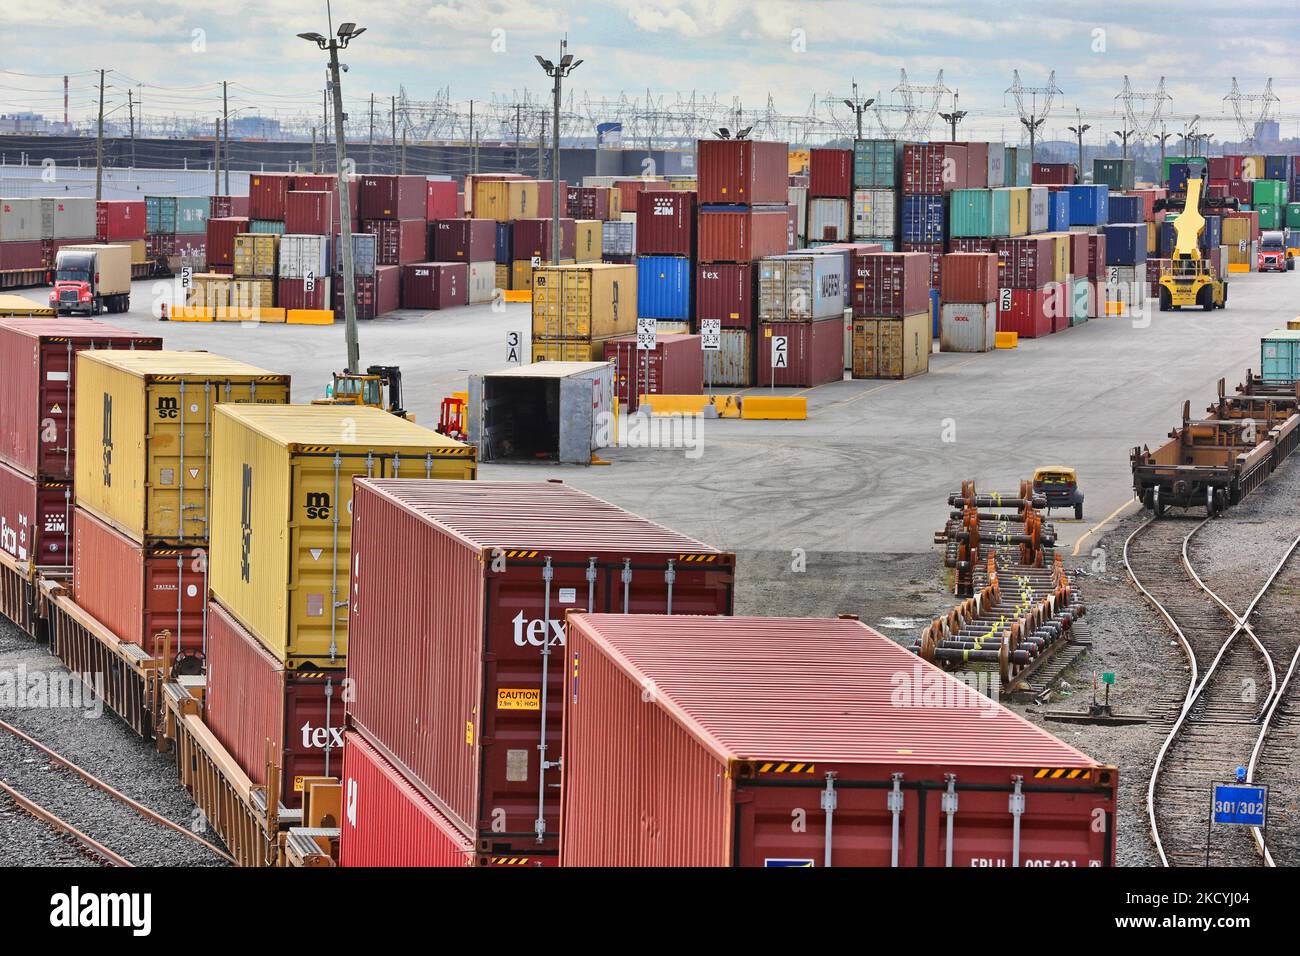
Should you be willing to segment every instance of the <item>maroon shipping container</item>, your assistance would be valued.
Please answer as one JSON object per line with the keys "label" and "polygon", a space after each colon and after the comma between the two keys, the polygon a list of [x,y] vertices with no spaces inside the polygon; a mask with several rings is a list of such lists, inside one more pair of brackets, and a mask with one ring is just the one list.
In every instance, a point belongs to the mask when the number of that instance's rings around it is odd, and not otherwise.
{"label": "maroon shipping container", "polygon": [[[225,195],[211,195],[209,199],[209,219],[216,218],[228,218],[242,216],[247,216],[247,197],[237,197]],[[245,207],[242,212],[235,212],[236,199],[244,199]]]}
{"label": "maroon shipping container", "polygon": [[416,220],[426,221],[428,196],[425,177],[413,175],[367,175],[360,178],[360,217],[364,220]]}
{"label": "maroon shipping container", "polygon": [[966,188],[966,172],[967,160],[965,147],[948,145],[906,144],[903,150],[903,195],[937,195],[957,188]]}
{"label": "maroon shipping container", "polygon": [[1091,275],[1090,270],[1089,251],[1090,247],[1089,234],[1082,232],[1071,232],[1069,240],[1070,261],[1069,265],[1071,275],[1081,277],[1087,277]]}
{"label": "maroon shipping container", "polygon": [[[552,219],[514,219],[512,226],[512,250],[514,261],[527,261],[539,256],[545,264],[552,261]],[[560,260],[572,260],[576,256],[576,220],[563,217],[560,221],[561,235]],[[495,256],[495,236],[494,232],[493,252],[476,261],[492,261]],[[638,225],[638,247],[640,238]]]}
{"label": "maroon shipping container", "polygon": [[1237,199],[1240,204],[1247,205],[1251,204],[1253,200],[1253,181],[1240,179],[1233,179],[1229,181],[1229,187],[1228,192],[1230,196]]}
{"label": "maroon shipping container", "polygon": [[609,220],[609,201],[610,193],[608,189],[587,188],[570,186],[568,190],[567,203],[568,214],[575,219],[594,220]]}
{"label": "maroon shipping container", "polygon": [[1038,289],[1055,279],[1054,262],[1054,239],[1047,237],[1018,237],[999,240],[998,247],[1001,260],[999,282],[1001,287],[1028,289]]}
{"label": "maroon shipping container", "polygon": [[853,179],[854,155],[852,149],[812,148],[810,154],[809,198],[838,198],[851,199],[853,191]]}
{"label": "maroon shipping container", "polygon": [[27,569],[66,569],[72,564],[72,482],[37,479],[0,463],[0,550]]}
{"label": "maroon shipping container", "polygon": [[338,178],[331,174],[294,174],[290,190],[297,191],[313,192],[320,191],[337,192],[338,186]]}
{"label": "maroon shipping container", "polygon": [[276,280],[276,304],[278,308],[301,310],[327,310],[332,308],[332,278],[328,276],[317,276],[312,281],[312,289],[308,291],[306,278],[280,278]]}
{"label": "maroon shipping container", "polygon": [[[946,141],[933,144],[947,146],[958,146],[964,150],[966,157],[964,188],[988,188],[988,161],[990,144],[986,142],[962,142]],[[1003,148],[1000,143],[997,148]]]}
{"label": "maroon shipping container", "polygon": [[755,317],[755,292],[758,267],[756,263],[701,263],[696,270],[696,320],[719,319],[723,328],[753,329]]}
{"label": "maroon shipping container", "polygon": [[475,841],[463,834],[426,798],[360,733],[350,730],[344,733],[342,789],[345,796],[339,836],[339,865],[343,867],[445,867],[474,865],[475,859]]}
{"label": "maroon shipping container", "polygon": [[161,656],[162,644],[156,639],[164,630],[170,634],[172,653],[200,654],[204,652],[208,586],[205,549],[141,545],[78,506],[73,513],[73,597],[77,604],[124,642],[142,647],[150,655]]}
{"label": "maroon shipping container", "polygon": [[293,174],[285,173],[255,173],[249,175],[249,203],[248,218],[255,219],[279,221],[284,220],[286,195],[292,186],[295,178]]}
{"label": "maroon shipping container", "polygon": [[[759,325],[756,336],[758,384],[763,386],[792,387],[812,387],[843,379],[845,367],[845,339],[843,317],[837,316],[810,322],[764,322]],[[786,337],[785,365],[780,368],[773,368],[771,348],[773,337]]]}
{"label": "maroon shipping container", "polygon": [[132,348],[158,350],[163,346],[161,337],[122,330],[93,320],[0,318],[0,461],[26,474],[54,480],[72,480],[75,472],[74,439],[75,354],[82,350]]}
{"label": "maroon shipping container", "polygon": [[101,242],[131,241],[142,239],[146,236],[146,210],[144,201],[101,200],[96,205],[96,241]]}
{"label": "maroon shipping container", "polygon": [[999,287],[999,256],[995,253],[969,253],[957,252],[944,256],[941,285],[941,301],[957,303],[988,303],[997,300]]}
{"label": "maroon shipping container", "polygon": [[787,251],[797,251],[798,247],[798,214],[799,206],[796,204],[787,204]]}
{"label": "maroon shipping container", "polygon": [[377,219],[363,221],[361,231],[377,235],[377,263],[384,265],[401,265],[424,261],[428,258],[428,238],[427,223],[422,219],[400,220]]}
{"label": "maroon shipping container", "polygon": [[620,194],[620,211],[631,212],[637,210],[638,197],[641,192],[650,191],[669,191],[672,187],[668,182],[661,180],[637,178],[616,179],[612,187],[618,190]]}
{"label": "maroon shipping container", "polygon": [[8,241],[0,242],[0,271],[17,271],[38,270],[45,267],[44,247],[42,240],[31,240],[29,241]]}
{"label": "maroon shipping container", "polygon": [[178,239],[177,234],[148,234],[146,238],[146,255],[151,259],[165,258],[174,255]]}
{"label": "maroon shipping container", "polygon": [[1101,279],[1105,277],[1106,254],[1106,238],[1104,234],[1088,234],[1087,277],[1095,279]]}
{"label": "maroon shipping container", "polygon": [[[558,840],[559,771],[538,764],[560,760],[565,612],[572,609],[655,614],[730,614],[733,607],[735,558],[563,484],[483,481],[363,480],[355,481],[351,541],[353,568],[349,626],[348,677],[355,691],[348,703],[350,725],[381,746],[386,757],[464,834],[478,839],[481,864],[497,853],[553,862]],[[543,793],[544,843],[535,840],[539,793]],[[543,693],[547,717],[546,750],[540,749]]]}
{"label": "maroon shipping container", "polygon": [[725,208],[720,206],[702,207],[698,219],[698,257],[700,262],[722,262],[743,263],[754,262],[766,256],[782,254],[787,250],[788,213],[785,205]]}
{"label": "maroon shipping container", "polygon": [[[945,866],[973,867],[1110,866],[1115,864],[1118,774],[856,620],[677,617],[570,614],[567,623],[561,863],[566,866]],[[958,797],[952,818],[943,811],[950,784]],[[834,793],[833,818],[819,792]]]}
{"label": "maroon shipping container", "polygon": [[426,180],[426,191],[425,218],[430,221],[459,218],[461,214],[458,187],[454,180]]}
{"label": "maroon shipping container", "polygon": [[[552,214],[553,188],[553,180],[539,180],[538,197],[538,211],[537,218],[549,218]],[[567,181],[561,180],[559,184],[560,188],[560,216],[573,218],[568,211],[567,201],[568,185]]]}
{"label": "maroon shipping container", "polygon": [[1076,183],[1076,169],[1073,163],[1034,163],[1032,169],[1032,183],[1036,185],[1055,185],[1059,186],[1072,185]]}
{"label": "maroon shipping container", "polygon": [[429,223],[429,252],[434,261],[491,262],[495,260],[496,224],[495,220],[481,219],[443,218]]}
{"label": "maroon shipping container", "polygon": [[235,236],[249,231],[250,218],[231,217],[225,218],[209,219],[207,223],[206,246],[207,266],[233,266],[233,259]]}
{"label": "maroon shipping container", "polygon": [[[401,305],[401,266],[377,266],[374,276],[355,276],[355,289],[356,314],[358,319],[373,319],[399,309]],[[342,316],[344,309],[344,286],[340,277],[335,276],[333,281],[334,299],[334,309],[337,316]]]}
{"label": "maroon shipping container", "polygon": [[1055,331],[1052,303],[1063,297],[1050,288],[1012,288],[1010,298],[999,296],[999,310],[997,320],[997,331],[1014,331],[1024,338],[1042,337]]}
{"label": "maroon shipping container", "polygon": [[304,777],[337,776],[342,772],[344,715],[341,670],[289,671],[217,602],[209,604],[204,722],[255,784],[266,784],[268,753],[277,760],[281,773],[280,801],[288,808],[301,808]]}
{"label": "maroon shipping container", "polygon": [[643,192],[638,196],[636,230],[637,252],[642,255],[668,255],[694,257],[695,251],[696,192],[678,190],[662,192]]}
{"label": "maroon shipping container", "polygon": [[692,334],[661,334],[656,337],[656,347],[652,350],[638,350],[635,334],[606,340],[604,358],[615,363],[615,400],[627,406],[628,413],[638,410],[641,395],[703,394],[704,380],[701,336]]}
{"label": "maroon shipping container", "polygon": [[853,279],[850,291],[851,304],[855,316],[904,317],[929,310],[930,264],[928,259],[923,253],[903,252],[878,252],[855,258]]}
{"label": "maroon shipping container", "polygon": [[402,283],[401,300],[403,308],[412,309],[439,310],[468,304],[468,264],[461,262],[423,262],[404,266],[402,270]]}
{"label": "maroon shipping container", "polygon": [[334,218],[337,205],[337,193],[326,191],[295,191],[287,193],[285,203],[285,234],[330,235],[334,234]]}
{"label": "maroon shipping container", "polygon": [[992,238],[974,237],[952,237],[949,241],[950,252],[976,253],[985,252],[996,252],[997,240]]}
{"label": "maroon shipping container", "polygon": [[697,163],[699,202],[749,205],[784,204],[788,201],[788,143],[744,140],[699,140],[697,146]]}

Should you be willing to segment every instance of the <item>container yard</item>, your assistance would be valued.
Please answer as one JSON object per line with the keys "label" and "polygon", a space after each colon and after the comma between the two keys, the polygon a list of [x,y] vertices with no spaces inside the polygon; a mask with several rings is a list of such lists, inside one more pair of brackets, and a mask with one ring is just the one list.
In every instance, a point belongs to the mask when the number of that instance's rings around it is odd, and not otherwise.
{"label": "container yard", "polygon": [[[298,11],[309,47],[259,26],[236,59],[225,31],[195,63],[107,18],[103,51],[69,40],[77,59],[106,64],[72,74],[34,45],[2,72],[14,113],[0,116],[0,867],[30,867],[39,919],[175,938],[193,930],[194,900],[229,898],[285,939],[284,897],[315,867],[340,906],[340,936],[422,918],[432,891],[483,914],[483,881],[591,879],[626,903],[627,880],[692,879],[699,868],[843,868],[901,919],[960,894],[963,906],[1014,907],[1026,927],[1242,929],[1284,912],[1272,869],[1300,866],[1300,634],[1291,605],[1300,582],[1300,279],[1300,137],[1293,137],[1295,78],[1241,75],[1241,37],[1299,38],[1283,18],[1217,12],[1212,38],[1153,10],[1117,10],[1098,38],[1058,11],[1016,3],[996,40],[975,3],[944,0],[914,13],[887,5],[852,45],[831,6],[798,2],[751,18],[665,3],[620,16],[540,4],[486,55],[452,5],[434,4],[418,28],[379,10]],[[137,868],[118,903],[92,868]],[[828,912],[822,892],[747,881]]]}

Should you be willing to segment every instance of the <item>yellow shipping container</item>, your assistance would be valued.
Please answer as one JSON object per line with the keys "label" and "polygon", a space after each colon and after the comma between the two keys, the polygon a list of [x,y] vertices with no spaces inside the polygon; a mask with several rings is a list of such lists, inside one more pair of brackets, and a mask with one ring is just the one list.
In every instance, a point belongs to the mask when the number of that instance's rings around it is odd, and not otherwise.
{"label": "yellow shipping container", "polygon": [[464,479],[476,478],[475,449],[376,408],[326,405],[220,406],[214,428],[213,531],[208,555],[211,593],[273,654],[289,667],[342,667],[346,661],[351,527],[353,476]]}
{"label": "yellow shipping container", "polygon": [[496,220],[502,222],[528,218],[537,218],[539,214],[539,183],[535,180],[507,180],[503,181],[485,181],[476,183],[473,208],[474,217]]}
{"label": "yellow shipping container", "polygon": [[127,244],[131,249],[131,260],[132,264],[141,264],[147,262],[147,245],[145,240],[141,239],[127,241],[121,244]]}
{"label": "yellow shipping container", "polygon": [[1159,228],[1155,222],[1147,222],[1147,252],[1149,258],[1155,258],[1158,250],[1158,242]]}
{"label": "yellow shipping container", "polygon": [[600,187],[607,188],[609,193],[608,210],[608,217],[607,221],[620,221],[622,213],[622,193],[620,189],[616,187]]}
{"label": "yellow shipping container", "polygon": [[75,434],[78,447],[86,451],[75,460],[76,502],[138,542],[203,545],[209,536],[210,466],[213,460],[211,433],[215,407],[220,403],[285,404],[289,399],[291,378],[218,355],[200,351],[90,350],[77,353]]}
{"label": "yellow shipping container", "polygon": [[230,284],[230,312],[251,316],[252,310],[274,307],[275,281],[270,279],[238,278]]}
{"label": "yellow shipping container", "polygon": [[233,258],[233,275],[241,277],[252,277],[275,278],[278,273],[278,256],[280,235],[265,233],[243,233],[235,236]]}
{"label": "yellow shipping container", "polygon": [[681,191],[697,191],[698,187],[698,180],[695,178],[684,178],[673,178],[669,179],[670,186],[672,190]]}
{"label": "yellow shipping container", "polygon": [[1242,179],[1251,181],[1265,178],[1265,157],[1262,155],[1248,155],[1243,158]]}
{"label": "yellow shipping container", "polygon": [[603,252],[603,225],[601,221],[595,220],[577,220],[576,225],[576,263],[600,262]]}
{"label": "yellow shipping container", "polygon": [[534,339],[602,339],[635,331],[637,302],[636,266],[629,264],[592,264],[538,268],[533,275],[532,335]]}
{"label": "yellow shipping container", "polygon": [[533,362],[551,361],[566,362],[605,362],[605,345],[608,339],[563,339],[541,340],[533,339],[531,353]]}
{"label": "yellow shipping container", "polygon": [[867,378],[903,379],[927,372],[932,345],[932,321],[929,313],[917,313],[900,318],[860,318],[853,321],[852,344],[852,377],[856,379]]}
{"label": "yellow shipping container", "polygon": [[1250,223],[1247,218],[1222,218],[1222,244],[1226,249],[1228,263],[1234,265],[1243,265],[1253,266],[1255,259],[1250,229]]}
{"label": "yellow shipping container", "polygon": [[1016,187],[1011,189],[1011,194],[1009,198],[1009,235],[1013,237],[1027,235],[1029,226],[1029,191],[1027,187]]}
{"label": "yellow shipping container", "polygon": [[186,306],[214,310],[227,308],[230,303],[232,277],[218,273],[194,273],[191,277],[191,286],[187,295]]}
{"label": "yellow shipping container", "polygon": [[1070,277],[1070,269],[1071,253],[1070,246],[1071,234],[1067,232],[1043,233],[1044,237],[1053,238],[1053,281],[1060,283],[1066,282]]}
{"label": "yellow shipping container", "polygon": [[497,289],[508,290],[512,288],[511,265],[498,263],[495,268],[495,285]]}
{"label": "yellow shipping container", "polygon": [[[531,260],[516,260],[511,267],[511,278],[509,288],[513,290],[531,290],[533,286],[533,266]],[[561,260],[561,265],[576,265],[576,260]]]}

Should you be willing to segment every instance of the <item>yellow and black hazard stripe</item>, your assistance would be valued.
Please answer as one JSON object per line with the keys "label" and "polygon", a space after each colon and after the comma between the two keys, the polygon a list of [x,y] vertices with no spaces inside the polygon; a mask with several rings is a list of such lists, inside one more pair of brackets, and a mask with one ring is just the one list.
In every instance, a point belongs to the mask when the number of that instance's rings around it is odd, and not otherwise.
{"label": "yellow and black hazard stripe", "polygon": [[531,558],[536,557],[541,553],[537,550],[510,550],[503,553],[506,558]]}
{"label": "yellow and black hazard stripe", "polygon": [[334,450],[332,446],[324,445],[307,445],[306,444],[296,446],[300,452],[307,453],[326,453]]}
{"label": "yellow and black hazard stripe", "polygon": [[1091,779],[1092,771],[1080,768],[1040,768],[1034,774],[1034,779],[1069,780],[1084,780]]}
{"label": "yellow and black hazard stripe", "polygon": [[718,559],[719,555],[715,554],[678,554],[678,560],[687,563],[714,563]]}
{"label": "yellow and black hazard stripe", "polygon": [[496,866],[518,866],[527,865],[531,862],[530,858],[524,857],[502,857],[494,856],[489,858],[489,865]]}
{"label": "yellow and black hazard stripe", "polygon": [[779,762],[773,761],[758,764],[755,769],[759,773],[777,773],[810,774],[815,773],[815,763],[789,761]]}

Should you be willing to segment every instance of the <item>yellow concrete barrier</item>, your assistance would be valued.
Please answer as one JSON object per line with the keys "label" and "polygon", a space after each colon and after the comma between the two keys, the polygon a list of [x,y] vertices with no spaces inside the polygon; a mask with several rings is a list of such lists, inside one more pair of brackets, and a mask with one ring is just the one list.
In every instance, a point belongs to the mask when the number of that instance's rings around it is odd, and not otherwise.
{"label": "yellow concrete barrier", "polygon": [[731,394],[709,395],[680,395],[642,394],[640,398],[640,406],[649,408],[654,415],[668,415],[672,414],[691,415],[703,414],[706,407],[713,406],[719,418],[742,418],[740,402],[737,396]]}
{"label": "yellow concrete barrier", "polygon": [[805,420],[807,416],[807,401],[805,397],[748,395],[744,397],[741,406],[741,418],[753,420],[761,419],[778,420]]}
{"label": "yellow concrete barrier", "polygon": [[324,325],[332,325],[334,321],[334,313],[330,310],[289,309],[286,313],[287,324]]}
{"label": "yellow concrete barrier", "polygon": [[1231,273],[1248,273],[1251,271],[1251,267],[1249,263],[1227,263],[1227,271]]}
{"label": "yellow concrete barrier", "polygon": [[177,306],[169,310],[168,316],[171,321],[186,322],[214,322],[214,315],[213,310],[202,307]]}
{"label": "yellow concrete barrier", "polygon": [[532,291],[528,289],[521,289],[519,290],[503,290],[504,301],[509,302],[532,302]]}
{"label": "yellow concrete barrier", "polygon": [[995,347],[999,349],[1013,349],[1018,347],[1018,332],[1012,331],[999,331],[995,333]]}

